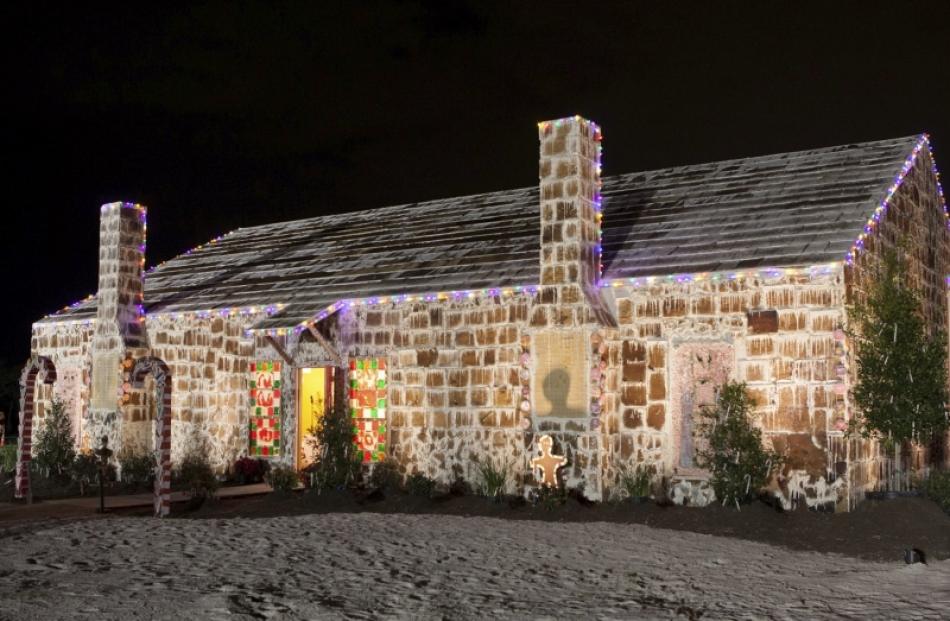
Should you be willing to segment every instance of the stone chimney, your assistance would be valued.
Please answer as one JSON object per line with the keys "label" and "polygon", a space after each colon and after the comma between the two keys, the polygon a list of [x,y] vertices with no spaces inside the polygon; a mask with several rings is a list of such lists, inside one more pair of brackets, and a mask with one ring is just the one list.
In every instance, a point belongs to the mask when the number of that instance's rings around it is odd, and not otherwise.
{"label": "stone chimney", "polygon": [[146,232],[146,208],[142,205],[118,202],[103,205],[101,209],[99,257],[99,278],[98,282],[96,336],[120,340],[108,344],[110,349],[121,346],[130,347],[141,347],[146,345],[144,323],[140,322],[144,297],[144,263]]}
{"label": "stone chimney", "polygon": [[602,134],[598,125],[579,116],[555,120],[539,123],[540,154],[539,169],[541,221],[541,278],[538,303],[533,311],[532,322],[535,326],[577,326],[595,322],[610,326],[617,326],[598,285],[601,274],[601,207],[600,190],[601,146]]}
{"label": "stone chimney", "polygon": [[600,371],[599,334],[605,326],[617,326],[607,300],[612,300],[612,292],[599,288],[601,272],[600,128],[594,123],[576,116],[539,123],[540,155],[539,167],[541,240],[540,247],[540,286],[530,312],[529,328],[532,378],[531,385],[531,427],[536,441],[543,433],[552,438],[559,453],[568,460],[561,474],[567,486],[583,485],[585,496],[601,501],[603,493],[601,410],[599,396],[592,402],[593,390],[592,367]]}
{"label": "stone chimney", "polygon": [[92,359],[92,380],[89,419],[90,441],[98,446],[101,435],[110,435],[110,447],[118,448],[114,435],[113,415],[119,408],[120,373],[122,361],[129,350],[148,347],[142,311],[144,299],[144,278],[143,274],[146,231],[146,207],[137,204],[117,202],[103,205],[101,209],[99,259],[99,279],[97,297],[97,314],[91,347]]}

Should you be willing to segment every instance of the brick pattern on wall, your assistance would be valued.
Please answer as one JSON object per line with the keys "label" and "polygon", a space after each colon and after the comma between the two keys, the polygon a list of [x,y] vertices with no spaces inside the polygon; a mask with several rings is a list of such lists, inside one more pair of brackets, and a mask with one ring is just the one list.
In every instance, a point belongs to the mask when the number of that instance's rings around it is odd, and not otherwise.
{"label": "brick pattern on wall", "polygon": [[388,415],[390,456],[404,473],[420,472],[447,484],[457,476],[476,483],[479,460],[493,460],[500,468],[506,461],[519,480],[524,476],[527,439],[521,425],[523,415],[519,410],[523,386],[520,363],[529,304],[527,297],[450,301],[429,304],[405,303],[373,308],[359,307],[341,314],[337,345],[346,356],[381,356],[387,360],[389,390]]}
{"label": "brick pattern on wall", "polygon": [[[148,328],[152,342],[152,355],[167,363],[173,378],[172,395],[172,462],[176,463],[190,450],[205,450],[214,467],[223,472],[236,458],[247,450],[247,430],[249,411],[247,404],[247,365],[255,356],[255,340],[244,335],[244,330],[255,322],[255,316],[238,318],[196,317],[182,320],[164,317],[149,320]],[[141,405],[124,412],[124,421],[149,420]]]}
{"label": "brick pattern on wall", "polygon": [[[90,347],[94,329],[90,325],[73,324],[42,324],[34,326],[31,341],[31,351],[39,355],[49,358],[57,368],[62,368],[67,371],[58,378],[52,390],[46,391],[41,385],[35,397],[36,405],[33,428],[35,434],[42,426],[45,414],[56,394],[78,395],[77,409],[72,412],[74,421],[77,417],[80,421],[77,437],[77,446],[81,448],[91,446],[85,422],[88,418],[91,374],[91,362]],[[69,370],[76,371],[78,386],[72,385],[73,377]]]}
{"label": "brick pattern on wall", "polygon": [[[607,413],[611,459],[604,476],[608,483],[618,480],[618,466],[640,463],[653,467],[661,474],[671,478],[678,455],[672,434],[681,427],[673,419],[671,387],[672,358],[683,343],[702,350],[701,344],[708,341],[710,354],[726,343],[735,349],[734,378],[747,383],[755,404],[756,423],[763,429],[765,440],[788,457],[780,493],[788,504],[802,497],[809,505],[836,504],[845,498],[834,465],[844,457],[830,453],[828,437],[842,434],[834,429],[829,395],[839,381],[834,371],[834,329],[842,324],[844,291],[841,271],[825,275],[787,275],[770,278],[746,278],[658,284],[642,288],[616,287],[619,328],[611,340],[611,360],[615,360],[619,399],[616,410]],[[750,334],[746,311],[758,309],[777,310],[779,323],[776,333]]]}
{"label": "brick pattern on wall", "polygon": [[[147,329],[154,347],[127,350],[135,358],[150,355],[165,361],[172,376],[172,463],[178,463],[187,451],[203,447],[217,471],[224,472],[247,447],[248,410],[246,404],[247,364],[255,352],[255,341],[243,333],[258,317],[249,316],[239,318],[148,316]],[[82,448],[96,448],[103,430],[110,438],[110,446],[117,452],[124,448],[137,451],[155,450],[153,438],[157,408],[153,380],[146,376],[142,388],[129,387],[129,403],[117,407],[94,422],[88,407],[91,376],[93,327],[79,324],[44,324],[34,326],[32,346],[34,351],[64,365],[78,365],[82,367],[83,434],[78,443]],[[38,407],[46,403],[38,400]]]}

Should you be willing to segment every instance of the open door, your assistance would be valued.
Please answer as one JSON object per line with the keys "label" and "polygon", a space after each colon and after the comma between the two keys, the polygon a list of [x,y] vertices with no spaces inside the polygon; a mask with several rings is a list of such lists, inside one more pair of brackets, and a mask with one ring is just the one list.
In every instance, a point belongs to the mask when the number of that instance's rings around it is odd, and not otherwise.
{"label": "open door", "polygon": [[296,468],[301,470],[312,464],[319,452],[319,446],[314,435],[316,427],[333,403],[334,367],[308,367],[298,369],[298,416],[296,452]]}

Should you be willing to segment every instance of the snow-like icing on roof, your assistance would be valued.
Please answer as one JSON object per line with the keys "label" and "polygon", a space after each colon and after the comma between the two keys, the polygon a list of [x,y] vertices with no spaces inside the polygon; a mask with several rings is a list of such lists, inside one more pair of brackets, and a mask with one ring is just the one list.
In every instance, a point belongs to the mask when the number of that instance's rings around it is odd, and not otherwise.
{"label": "snow-like icing on roof", "polygon": [[[258,325],[262,327],[292,326],[311,317],[340,299],[527,285],[538,283],[540,238],[538,189],[534,187],[346,213],[239,229],[213,243],[167,261],[146,276],[146,313],[171,313],[283,303],[281,310]],[[608,177],[603,180],[604,215],[603,258],[605,279],[818,264],[841,261],[920,137],[911,137],[687,166]],[[94,298],[42,321],[78,320],[95,317]]]}

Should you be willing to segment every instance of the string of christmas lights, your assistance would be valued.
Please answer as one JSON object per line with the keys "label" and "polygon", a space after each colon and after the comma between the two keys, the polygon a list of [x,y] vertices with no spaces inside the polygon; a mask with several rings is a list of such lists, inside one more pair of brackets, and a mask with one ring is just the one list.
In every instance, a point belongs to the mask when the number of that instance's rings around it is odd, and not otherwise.
{"label": "string of christmas lights", "polygon": [[947,223],[948,229],[950,229],[950,211],[948,211],[948,207],[940,178],[940,173],[936,164],[936,159],[933,152],[932,144],[929,135],[925,133],[924,136],[927,145],[931,163],[931,169],[934,176],[939,199],[941,203]]}
{"label": "string of christmas lights", "polygon": [[204,243],[183,252],[182,254],[165,261],[163,261],[153,266],[146,271],[146,274],[149,274],[165,265],[169,260],[173,260],[181,257],[182,256],[189,256],[207,247],[213,246],[219,243],[237,231],[233,230],[218,236]]}
{"label": "string of christmas lights", "polygon": [[[182,320],[188,318],[196,318],[205,319],[215,317],[229,318],[241,316],[248,317],[259,314],[270,316],[282,310],[287,306],[283,303],[259,305],[244,307],[235,307],[179,311],[171,311],[147,313],[140,321],[144,321],[146,318]],[[90,326],[95,322],[95,317],[84,318],[84,319],[50,322],[50,325],[81,325]],[[74,308],[95,297],[91,294],[89,297],[66,308]],[[56,315],[47,315],[48,319]]]}
{"label": "string of christmas lights", "polygon": [[594,137],[596,144],[596,151],[595,170],[596,176],[594,192],[594,200],[595,218],[597,230],[596,260],[598,268],[597,275],[598,282],[602,277],[603,272],[602,253],[603,227],[602,228],[603,216],[602,181],[603,153],[602,142],[603,136],[600,128],[596,123],[590,122],[592,128],[594,132]]}
{"label": "string of christmas lights", "polygon": [[937,189],[948,227],[950,227],[950,214],[948,214],[946,201],[940,181],[940,175],[937,169],[928,134],[922,133],[919,137],[911,153],[905,161],[900,171],[886,193],[881,202],[865,225],[863,230],[852,245],[845,257],[846,265],[852,265],[859,252],[864,250],[865,241],[874,230],[886,214],[892,199],[914,166],[921,150],[926,146],[930,155],[932,172],[935,176]]}
{"label": "string of christmas lights", "polygon": [[323,319],[339,310],[352,307],[412,302],[459,301],[479,298],[508,297],[525,294],[532,295],[536,294],[538,290],[537,284],[511,287],[492,287],[483,289],[444,291],[419,294],[403,294],[339,300],[328,306],[310,319],[303,321],[292,327],[282,328],[251,329],[245,331],[246,336],[255,333],[272,336],[284,336],[292,332],[298,334],[317,324]]}
{"label": "string of christmas lights", "polygon": [[246,307],[230,307],[209,309],[182,311],[161,311],[149,314],[149,316],[154,318],[180,320],[187,318],[195,318],[204,319],[216,317],[226,318],[259,314],[264,314],[269,316],[277,313],[285,308],[287,304],[281,303],[261,305],[254,305]]}
{"label": "string of christmas lights", "polygon": [[599,283],[602,288],[627,286],[640,287],[658,284],[686,283],[707,281],[731,281],[741,279],[776,279],[784,276],[807,275],[811,277],[834,274],[841,265],[840,261],[803,267],[771,268],[762,268],[755,270],[705,272],[673,274],[662,276],[651,276],[603,280]]}

